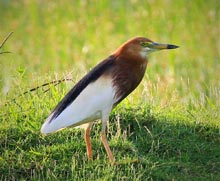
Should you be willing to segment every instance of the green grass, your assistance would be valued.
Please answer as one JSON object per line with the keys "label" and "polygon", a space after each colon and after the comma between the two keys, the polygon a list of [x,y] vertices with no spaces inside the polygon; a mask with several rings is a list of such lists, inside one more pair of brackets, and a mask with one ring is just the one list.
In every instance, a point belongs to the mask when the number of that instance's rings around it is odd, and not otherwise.
{"label": "green grass", "polygon": [[[64,1],[8,1],[0,0],[0,43],[11,30],[15,32],[0,51],[11,51],[13,54],[0,54],[0,111],[0,180],[7,180],[151,180],[220,180],[220,83],[219,78],[220,62],[220,3],[216,0],[207,2],[202,0],[188,1],[184,0],[174,1],[103,1],[78,1],[74,2]],[[108,140],[116,159],[120,164],[111,166],[99,137],[101,126],[98,122],[94,125],[92,135],[92,143],[94,151],[94,162],[87,161],[85,144],[83,140],[83,134],[80,130],[71,128],[46,137],[41,135],[39,130],[46,117],[58,102],[74,84],[78,80],[95,65],[115,50],[118,46],[131,37],[140,35],[147,37],[155,41],[179,45],[180,49],[158,52],[151,55],[146,75],[140,86],[112,112],[108,132]],[[42,89],[17,97],[21,93],[31,88],[67,75],[74,81],[61,84],[55,87],[50,86],[50,91],[44,93]],[[16,101],[10,101],[16,96]]]}

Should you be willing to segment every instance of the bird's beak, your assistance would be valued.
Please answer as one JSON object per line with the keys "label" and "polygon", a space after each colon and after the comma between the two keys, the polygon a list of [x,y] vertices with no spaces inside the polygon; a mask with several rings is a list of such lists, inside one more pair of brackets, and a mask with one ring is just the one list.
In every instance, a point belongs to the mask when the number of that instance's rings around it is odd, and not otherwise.
{"label": "bird's beak", "polygon": [[165,44],[153,42],[151,45],[151,49],[152,48],[156,50],[171,49],[175,49],[179,47],[179,46],[174,45],[170,44]]}

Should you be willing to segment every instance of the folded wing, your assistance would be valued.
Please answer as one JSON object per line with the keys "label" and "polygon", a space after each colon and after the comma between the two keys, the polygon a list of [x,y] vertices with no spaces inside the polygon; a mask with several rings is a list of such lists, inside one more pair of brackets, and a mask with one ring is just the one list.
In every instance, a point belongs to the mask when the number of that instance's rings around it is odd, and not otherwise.
{"label": "folded wing", "polygon": [[45,134],[54,132],[66,127],[71,126],[77,126],[94,120],[100,118],[103,110],[112,106],[115,102],[114,98],[115,92],[112,82],[111,75],[107,73],[109,69],[114,63],[114,57],[110,56],[99,64],[93,69],[76,84],[56,107],[54,110],[46,120],[41,129],[41,132]]}

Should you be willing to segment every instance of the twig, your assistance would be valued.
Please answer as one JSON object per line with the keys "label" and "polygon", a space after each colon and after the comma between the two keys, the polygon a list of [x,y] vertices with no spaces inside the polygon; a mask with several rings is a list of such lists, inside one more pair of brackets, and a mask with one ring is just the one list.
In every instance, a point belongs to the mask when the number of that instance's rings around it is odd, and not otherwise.
{"label": "twig", "polygon": [[3,41],[1,45],[0,46],[1,49],[5,43],[13,33],[14,32],[10,32],[7,36]]}
{"label": "twig", "polygon": [[[7,36],[3,41],[0,46],[0,50],[6,42],[13,33],[14,32],[10,32]],[[0,54],[7,53],[12,53],[10,52],[6,51],[8,52],[0,52]]]}
{"label": "twig", "polygon": [[[64,78],[64,79],[55,80],[47,83],[45,83],[39,86],[32,88],[31,89],[24,92],[20,94],[16,97],[5,103],[5,105],[9,104],[9,103],[13,102],[17,104],[16,101],[17,98],[21,97],[21,96],[26,94],[30,92],[32,92],[38,90],[38,89],[49,85],[52,84],[55,86],[56,86],[61,83],[65,81],[73,81],[73,80],[68,78]],[[47,89],[42,93],[45,93],[51,89],[49,88]]]}
{"label": "twig", "polygon": [[[55,87],[57,85],[64,81],[72,81],[72,79],[64,78],[65,79],[56,80],[46,83],[45,83],[41,85],[31,89],[22,93],[21,95],[28,94],[26,93],[31,92],[43,87],[48,86],[46,85],[54,84]],[[48,89],[44,91],[44,93],[48,91]]]}

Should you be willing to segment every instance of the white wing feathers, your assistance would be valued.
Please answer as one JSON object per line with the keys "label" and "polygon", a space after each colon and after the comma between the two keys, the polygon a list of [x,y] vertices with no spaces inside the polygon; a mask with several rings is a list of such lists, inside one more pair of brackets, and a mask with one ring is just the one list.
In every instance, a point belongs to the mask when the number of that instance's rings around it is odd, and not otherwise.
{"label": "white wing feathers", "polygon": [[102,117],[102,113],[106,112],[110,112],[116,100],[114,100],[115,91],[110,77],[100,77],[95,81],[87,85],[71,104],[67,107],[56,117],[51,120],[52,116],[53,118],[53,113],[48,117],[46,121],[43,125],[41,129],[41,132],[45,134],[55,132],[63,128],[71,126],[76,126],[93,121]]}

